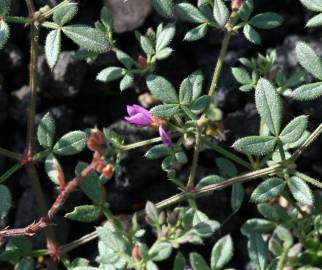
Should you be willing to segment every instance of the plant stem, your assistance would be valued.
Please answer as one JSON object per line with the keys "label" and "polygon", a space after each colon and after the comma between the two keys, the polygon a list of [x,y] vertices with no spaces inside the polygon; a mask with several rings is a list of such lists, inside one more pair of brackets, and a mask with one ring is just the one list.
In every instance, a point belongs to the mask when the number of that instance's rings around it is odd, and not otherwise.
{"label": "plant stem", "polygon": [[214,150],[223,156],[241,165],[246,168],[251,169],[252,169],[252,166],[247,162],[240,158],[236,155],[228,151],[222,147],[208,140],[204,137],[201,138],[202,143],[206,144],[207,145]]}
{"label": "plant stem", "polygon": [[4,18],[3,16],[3,20],[9,23],[27,24],[31,24],[32,22],[33,21],[29,18],[20,17],[16,16],[5,16]]}
{"label": "plant stem", "polygon": [[159,137],[155,138],[146,140],[131,144],[125,145],[120,146],[120,149],[124,151],[128,151],[133,149],[145,146],[152,144],[157,143],[162,141],[161,137]]}
{"label": "plant stem", "polygon": [[24,157],[24,156],[18,153],[13,152],[0,147],[0,155],[2,155],[10,158],[17,161],[21,161]]}
{"label": "plant stem", "polygon": [[25,0],[26,2],[26,3],[28,10],[29,16],[32,17],[36,10],[35,11],[35,6],[33,0]]}
{"label": "plant stem", "polygon": [[322,189],[322,183],[316,179],[313,178],[307,175],[297,171],[294,175],[307,182],[321,189]]}
{"label": "plant stem", "polygon": [[283,270],[285,265],[289,249],[287,247],[282,253],[279,260],[276,270]]}
{"label": "plant stem", "polygon": [[0,180],[0,184],[4,182],[12,175],[17,171],[21,169],[23,166],[22,164],[18,163],[14,165],[8,170],[3,174],[1,175]]}
{"label": "plant stem", "polygon": [[197,127],[197,129],[195,137],[195,144],[193,158],[192,165],[188,181],[187,186],[187,190],[193,188],[196,174],[198,163],[200,150],[201,138],[201,131],[199,127]]}

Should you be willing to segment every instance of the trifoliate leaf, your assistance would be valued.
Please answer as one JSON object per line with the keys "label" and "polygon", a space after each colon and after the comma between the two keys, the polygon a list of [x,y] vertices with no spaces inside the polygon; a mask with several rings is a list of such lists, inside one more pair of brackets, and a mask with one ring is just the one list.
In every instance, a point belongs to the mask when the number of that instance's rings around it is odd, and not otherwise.
{"label": "trifoliate leaf", "polygon": [[61,6],[60,8],[56,9],[53,15],[53,21],[57,24],[61,26],[62,26],[71,21],[76,15],[78,11],[78,4],[74,2],[70,2]]}
{"label": "trifoliate leaf", "polygon": [[124,75],[126,71],[122,68],[118,67],[109,67],[105,69],[104,69],[97,75],[96,79],[102,82],[108,82],[116,80],[120,78]]}
{"label": "trifoliate leaf", "polygon": [[322,80],[322,62],[320,58],[310,46],[303,42],[298,42],[296,46],[296,53],[298,60],[302,67],[308,71],[311,74],[317,78],[321,80]]}
{"label": "trifoliate leaf", "polygon": [[273,85],[266,79],[260,79],[257,84],[255,94],[256,107],[261,117],[264,122],[268,127],[273,134],[278,135],[280,131],[282,116],[282,104],[280,96],[277,93]]}
{"label": "trifoliate leaf", "polygon": [[116,52],[116,56],[119,61],[128,69],[131,69],[132,67],[135,63],[135,62],[129,55],[124,52],[120,50],[117,50]]}
{"label": "trifoliate leaf", "polygon": [[250,235],[248,243],[248,252],[251,260],[255,266],[256,270],[265,270],[268,262],[268,251],[266,245],[266,244],[259,233],[255,233]]}
{"label": "trifoliate leaf", "polygon": [[40,121],[37,131],[37,136],[39,144],[45,148],[52,148],[54,139],[55,131],[56,127],[55,126],[55,121],[51,114],[50,113],[46,113]]}
{"label": "trifoliate leaf", "polygon": [[91,51],[101,53],[108,51],[110,48],[108,41],[104,34],[100,31],[94,28],[83,25],[70,25],[62,27],[62,30],[67,37],[68,37],[74,42],[82,48]]}
{"label": "trifoliate leaf", "polygon": [[1,20],[0,21],[0,49],[2,49],[5,45],[6,44],[8,39],[9,39],[10,33],[10,29],[8,25],[5,21]]}
{"label": "trifoliate leaf", "polygon": [[189,3],[180,3],[175,6],[175,9],[178,16],[182,18],[184,20],[193,23],[205,23],[207,22],[207,18],[200,12],[200,10],[191,4]]}
{"label": "trifoliate leaf", "polygon": [[174,114],[178,113],[179,109],[179,105],[177,104],[163,104],[165,105],[160,105],[156,106],[151,109],[151,113],[155,116],[157,116],[163,118],[169,118],[173,116]]}
{"label": "trifoliate leaf", "polygon": [[265,12],[267,13],[262,13],[255,16],[249,21],[249,25],[250,24],[254,27],[262,29],[270,29],[275,28],[281,25],[283,21],[283,18],[279,15],[277,13],[269,12]]}
{"label": "trifoliate leaf", "polygon": [[176,29],[175,28],[175,24],[167,24],[157,36],[156,43],[156,52],[158,52],[165,48],[170,44],[173,39],[174,38]]}
{"label": "trifoliate leaf", "polygon": [[59,55],[61,51],[61,30],[59,29],[55,30],[52,30],[47,36],[45,44],[45,53],[48,65],[49,65],[51,69],[53,69],[57,62],[59,58]]}
{"label": "trifoliate leaf", "polygon": [[288,181],[288,186],[290,190],[291,193],[296,200],[297,201],[302,204],[309,205],[313,205],[314,200],[312,192],[310,188],[307,184],[306,182],[305,182],[301,179],[297,177],[293,176]]}
{"label": "trifoliate leaf", "polygon": [[320,82],[316,82],[318,83],[313,83],[304,85],[297,88],[291,93],[290,97],[296,99],[294,100],[303,101],[308,101],[316,99],[322,96],[322,83]]}
{"label": "trifoliate leaf", "polygon": [[238,82],[242,84],[252,84],[252,80],[250,75],[245,68],[232,68],[232,71],[233,75]]}
{"label": "trifoliate leaf", "polygon": [[187,42],[199,40],[205,36],[207,34],[208,30],[208,24],[204,23],[194,28],[187,32],[184,38],[184,41],[189,41]]}
{"label": "trifoliate leaf", "polygon": [[185,79],[181,83],[179,91],[179,96],[180,104],[186,105],[190,105],[190,104],[192,100],[192,91],[193,91],[192,87],[193,87],[191,82],[189,78],[189,77]]}
{"label": "trifoliate leaf", "polygon": [[166,17],[171,17],[173,14],[174,8],[173,4],[173,0],[151,0],[151,3],[153,7],[161,16]]}
{"label": "trifoliate leaf", "polygon": [[152,42],[148,37],[141,35],[140,38],[140,43],[143,50],[146,54],[151,55],[155,54],[155,50]]}
{"label": "trifoliate leaf", "polygon": [[86,133],[82,131],[73,131],[65,135],[54,145],[53,152],[58,155],[74,155],[80,152],[86,147],[87,137]]}
{"label": "trifoliate leaf", "polygon": [[243,29],[243,32],[246,38],[246,39],[255,44],[260,44],[262,40],[259,34],[251,25],[247,24],[246,24]]}
{"label": "trifoliate leaf", "polygon": [[152,94],[163,102],[172,104],[179,103],[179,99],[176,91],[170,82],[164,78],[160,76],[155,75],[151,75],[147,77],[147,85]]}
{"label": "trifoliate leaf", "polygon": [[274,198],[280,194],[283,191],[285,187],[285,183],[283,179],[277,177],[273,177],[266,180],[259,185],[257,187],[253,192],[251,198],[251,200],[257,203],[260,203],[268,201]]}
{"label": "trifoliate leaf", "polygon": [[271,252],[276,256],[281,256],[284,251],[289,249],[293,244],[293,237],[290,231],[282,225],[279,225],[274,231],[271,238],[270,238],[268,247]]}
{"label": "trifoliate leaf", "polygon": [[238,151],[247,154],[261,156],[265,155],[273,151],[276,144],[276,138],[272,136],[247,136],[249,137],[245,137],[238,140],[233,144],[233,148]]}
{"label": "trifoliate leaf", "polygon": [[216,21],[220,27],[224,27],[228,20],[230,15],[227,7],[223,0],[214,0],[214,4],[213,15]]}
{"label": "trifoliate leaf", "polygon": [[72,212],[65,214],[65,218],[76,221],[85,223],[92,222],[93,222],[98,219],[99,216],[101,211],[99,207],[92,205],[82,205],[74,208],[73,212]]}
{"label": "trifoliate leaf", "polygon": [[308,117],[305,115],[297,117],[290,122],[288,124],[283,130],[280,135],[280,138],[283,143],[293,143],[300,139],[307,127],[308,123]]}
{"label": "trifoliate leaf", "polygon": [[190,110],[191,108],[191,112],[193,112],[195,114],[200,114],[205,111],[208,107],[210,102],[210,98],[207,94],[196,99],[192,104]]}
{"label": "trifoliate leaf", "polygon": [[170,56],[172,54],[173,50],[173,49],[169,47],[165,47],[167,48],[164,48],[161,50],[157,52],[156,53],[156,59],[159,60],[163,60]]}
{"label": "trifoliate leaf", "polygon": [[238,12],[239,16],[242,20],[247,21],[249,20],[250,16],[254,9],[254,1],[252,0],[246,0],[242,5]]}
{"label": "trifoliate leaf", "polygon": [[214,269],[222,269],[231,259],[233,255],[233,244],[232,239],[230,235],[227,235],[218,240],[214,246],[211,253],[211,268]]}

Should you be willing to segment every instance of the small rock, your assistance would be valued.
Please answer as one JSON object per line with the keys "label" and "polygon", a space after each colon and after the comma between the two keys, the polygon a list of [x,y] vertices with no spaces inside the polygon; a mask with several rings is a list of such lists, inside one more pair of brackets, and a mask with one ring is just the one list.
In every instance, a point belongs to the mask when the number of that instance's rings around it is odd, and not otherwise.
{"label": "small rock", "polygon": [[53,71],[50,71],[46,60],[45,55],[41,55],[38,61],[39,77],[39,83],[40,91],[46,96],[51,99],[68,98],[75,96],[80,90],[85,78],[87,70],[86,64],[74,58],[74,52],[65,51],[61,53],[60,57]]}
{"label": "small rock", "polygon": [[104,4],[108,7],[112,14],[113,20],[113,28],[116,33],[121,33],[134,30],[142,25],[146,18],[151,12],[151,7],[150,0],[132,0],[128,1],[116,0],[104,0]]}

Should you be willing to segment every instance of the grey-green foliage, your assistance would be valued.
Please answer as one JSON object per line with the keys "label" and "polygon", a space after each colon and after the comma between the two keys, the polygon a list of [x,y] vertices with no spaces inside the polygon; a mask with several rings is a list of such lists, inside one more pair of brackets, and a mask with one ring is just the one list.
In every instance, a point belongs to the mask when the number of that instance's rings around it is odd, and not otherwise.
{"label": "grey-green foliage", "polygon": [[266,180],[259,185],[257,187],[253,192],[251,198],[254,202],[259,203],[268,201],[279,195],[284,189],[285,185],[285,183],[283,179],[277,177],[273,177]]}
{"label": "grey-green foliage", "polygon": [[58,155],[74,155],[82,151],[86,146],[87,136],[85,132],[81,131],[73,131],[66,134],[58,140],[58,142],[54,145],[53,150],[54,153]]}
{"label": "grey-green foliage", "polygon": [[5,45],[8,39],[9,39],[10,33],[10,29],[8,25],[5,21],[1,20],[0,21],[0,49],[2,49]]}
{"label": "grey-green foliage", "polygon": [[39,144],[45,148],[52,148],[54,140],[55,132],[56,128],[54,119],[50,113],[46,113],[40,121],[37,131],[37,136]]}
{"label": "grey-green foliage", "polygon": [[172,16],[174,11],[174,7],[173,0],[151,0],[151,3],[154,9],[162,16],[166,17],[170,17]]}
{"label": "grey-green foliage", "polygon": [[306,25],[308,27],[317,27],[322,25],[322,5],[321,1],[317,0],[300,0],[303,5],[308,9],[314,12],[319,12],[319,14],[314,16],[314,17],[309,20]]}
{"label": "grey-green foliage", "polygon": [[248,252],[251,260],[255,266],[257,270],[265,270],[268,262],[268,252],[266,244],[259,233],[254,233],[250,235],[248,242]]}
{"label": "grey-green foliage", "polygon": [[276,144],[276,138],[272,136],[250,136],[239,139],[233,145],[234,149],[243,153],[247,154],[260,156],[265,155],[273,151]]}
{"label": "grey-green foliage", "polygon": [[295,176],[294,176],[290,178],[287,183],[291,193],[298,202],[307,205],[313,205],[314,201],[313,195],[311,190],[309,186],[301,179]]}
{"label": "grey-green foliage", "polygon": [[11,0],[1,0],[0,3],[0,16],[5,16],[9,14],[10,12],[11,4]]}

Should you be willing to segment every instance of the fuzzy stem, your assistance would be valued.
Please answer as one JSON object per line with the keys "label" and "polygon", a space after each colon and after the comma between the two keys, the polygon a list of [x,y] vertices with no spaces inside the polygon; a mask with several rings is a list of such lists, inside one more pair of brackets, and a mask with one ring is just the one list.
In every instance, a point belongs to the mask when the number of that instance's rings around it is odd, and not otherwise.
{"label": "fuzzy stem", "polygon": [[200,150],[201,140],[201,131],[199,127],[197,127],[197,131],[195,137],[195,144],[193,158],[192,165],[188,181],[187,186],[187,190],[190,190],[192,187],[193,189],[196,174],[198,163]]}
{"label": "fuzzy stem", "polygon": [[322,183],[316,179],[313,178],[307,175],[297,171],[294,175],[307,182],[321,189],[322,189]]}

